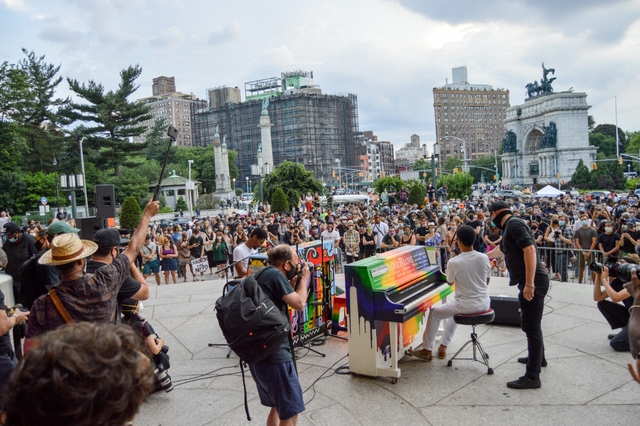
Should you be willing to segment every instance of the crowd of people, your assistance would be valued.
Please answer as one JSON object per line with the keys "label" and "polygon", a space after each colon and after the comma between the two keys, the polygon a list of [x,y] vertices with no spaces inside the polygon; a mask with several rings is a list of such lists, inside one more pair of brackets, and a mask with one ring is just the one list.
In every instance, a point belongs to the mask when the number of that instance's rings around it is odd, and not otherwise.
{"label": "crowd of people", "polygon": [[[8,339],[9,329],[28,321],[26,348],[50,331],[70,323],[57,305],[61,301],[72,320],[115,324],[127,318],[139,324],[146,322],[140,315],[138,302],[149,297],[147,280],[152,275],[157,285],[191,281],[205,281],[204,272],[196,272],[191,265],[194,260],[207,260],[210,275],[220,279],[245,277],[250,271],[241,262],[233,268],[228,266],[243,255],[264,246],[292,246],[321,239],[334,242],[340,261],[348,263],[403,246],[418,245],[435,247],[438,265],[445,273],[458,255],[467,260],[473,253],[486,253],[493,259],[479,281],[483,283],[490,274],[505,276],[522,285],[521,300],[538,323],[527,325],[527,337],[535,340],[548,282],[537,276],[543,274],[558,282],[577,276],[578,282],[594,281],[594,301],[612,327],[621,331],[610,336],[613,349],[638,352],[638,342],[634,341],[634,315],[637,311],[638,279],[627,285],[611,276],[618,263],[640,263],[635,247],[640,241],[639,199],[633,192],[619,195],[612,192],[601,197],[567,195],[554,198],[514,198],[502,200],[489,191],[470,197],[448,199],[431,188],[423,204],[408,205],[406,189],[372,198],[368,203],[324,205],[316,193],[302,196],[297,207],[288,212],[270,212],[268,204],[245,214],[230,213],[203,217],[195,216],[182,225],[164,221],[152,221],[158,210],[158,203],[150,203],[144,211],[140,225],[126,243],[115,229],[97,233],[93,241],[80,240],[71,219],[61,217],[45,226],[35,222],[19,227],[4,211],[0,216],[0,227],[4,230],[0,252],[0,265],[13,278],[15,299],[24,304],[25,310],[16,309],[10,317],[0,310],[0,350],[0,365],[8,365],[3,371],[11,371],[18,361]],[[152,360],[165,343],[146,325],[143,339],[153,375],[161,373]],[[276,266],[289,282],[300,263],[294,252],[274,251],[281,254]],[[529,381],[536,379],[541,365],[546,364],[543,347],[537,347],[524,362],[528,364]],[[532,249],[536,263],[531,275],[511,266],[516,262],[529,263]],[[419,356],[431,357],[433,324]],[[520,250],[523,254],[518,260],[509,259],[510,253]],[[442,356],[453,331],[449,329],[449,337],[438,350]],[[519,218],[517,227],[506,228],[511,218]],[[450,275],[459,276],[465,270],[460,264]],[[605,266],[594,269],[593,261],[603,262]],[[283,285],[284,297],[293,290]],[[521,379],[514,386],[530,386]],[[10,375],[4,374],[0,378],[5,384]],[[514,240],[514,235],[523,235],[524,240]],[[33,269],[23,266],[32,261]]]}

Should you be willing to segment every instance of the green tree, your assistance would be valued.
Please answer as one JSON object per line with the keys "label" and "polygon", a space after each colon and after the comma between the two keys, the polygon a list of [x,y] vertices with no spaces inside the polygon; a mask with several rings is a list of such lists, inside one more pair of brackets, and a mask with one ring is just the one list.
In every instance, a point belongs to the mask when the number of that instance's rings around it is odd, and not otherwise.
{"label": "green tree", "polygon": [[[601,134],[613,138],[614,144],[614,153],[616,152],[615,149],[616,125],[612,124],[600,124],[593,129],[592,134]],[[618,127],[618,136],[620,142],[621,152],[626,152],[625,150],[628,144],[628,140],[624,131]]]}
{"label": "green tree", "polygon": [[181,195],[176,202],[175,212],[176,210],[176,212],[183,211],[183,212],[188,210],[188,207],[183,197]]}
{"label": "green tree", "polygon": [[[288,201],[290,206],[297,206],[300,198],[302,194],[306,194],[307,192],[324,194],[324,187],[319,179],[315,178],[312,172],[306,170],[302,164],[286,161],[273,168],[275,169],[263,180],[263,191],[265,199],[272,200],[276,189],[280,188],[284,193]],[[258,199],[257,195],[254,199]]]}
{"label": "green tree", "polygon": [[[470,170],[468,171],[473,177],[475,182],[482,182],[482,178],[484,175],[484,182],[494,182],[495,168],[496,161],[494,156],[487,156],[485,157],[477,158],[470,163]],[[498,173],[501,177],[502,173],[502,166],[501,161],[498,161]]]}
{"label": "green tree", "polygon": [[448,158],[443,167],[445,171],[449,172],[453,172],[454,167],[455,168],[460,168],[463,166],[463,162],[460,158],[456,157],[452,157]]}
{"label": "green tree", "polygon": [[135,84],[135,80],[140,76],[142,69],[138,65],[129,67],[120,72],[121,81],[117,90],[105,92],[105,88],[101,84],[91,80],[86,84],[71,79],[67,79],[71,89],[78,97],[84,99],[86,103],[71,103],[64,113],[70,120],[83,122],[92,127],[85,127],[84,134],[89,146],[99,152],[98,163],[99,167],[113,168],[115,175],[120,176],[120,167],[128,164],[128,158],[142,152],[146,147],[145,143],[130,143],[129,138],[142,135],[147,129],[143,122],[152,118],[150,106],[136,102],[129,102],[128,98],[139,88]]}
{"label": "green tree", "polygon": [[[640,156],[640,132],[630,132],[628,135],[628,139],[629,141],[626,152],[634,156]],[[635,161],[632,163],[634,168],[638,172],[640,172],[640,162]]]}
{"label": "green tree", "polygon": [[420,158],[413,164],[412,169],[419,172],[419,179],[423,181],[429,176],[430,180],[431,170],[431,161]]}
{"label": "green tree", "polygon": [[588,118],[588,123],[587,121],[588,127],[588,132],[590,133],[594,130],[595,126],[595,121],[592,115],[588,115],[587,120]]}
{"label": "green tree", "polygon": [[423,185],[419,184],[415,184],[411,186],[408,198],[408,204],[411,205],[415,204],[419,206],[423,205],[426,195],[426,191]]}
{"label": "green tree", "polygon": [[50,200],[55,200],[56,190],[56,181],[54,173],[45,173],[38,171],[39,172],[25,174],[22,179],[26,185],[26,190],[19,199],[18,206],[22,211],[32,210],[36,210],[40,204],[40,200],[42,197],[46,197]]}
{"label": "green tree", "polygon": [[614,137],[595,132],[589,133],[589,145],[597,147],[598,151],[598,156],[606,158],[612,158],[616,156],[616,152],[615,137]]}
{"label": "green tree", "polygon": [[444,175],[440,175],[438,179],[437,186],[440,187],[444,185],[447,185],[448,198],[463,198],[471,194],[472,192],[473,177],[468,173],[454,173],[456,174]]}
{"label": "green tree", "polygon": [[141,209],[139,204],[135,197],[132,196],[125,198],[122,208],[120,216],[120,227],[123,229],[133,230],[136,229],[140,221],[141,215]]}
{"label": "green tree", "polygon": [[605,164],[607,163],[598,163],[597,169],[590,172],[589,189],[602,189],[606,190],[614,188],[614,183],[609,173],[608,167]]}
{"label": "green tree", "polygon": [[5,171],[0,174],[0,188],[3,188],[0,192],[0,210],[7,209],[11,215],[19,212],[24,214],[24,206],[21,202],[21,199],[27,191],[27,186],[21,175],[13,171]]}
{"label": "green tree", "polygon": [[12,100],[8,116],[19,125],[19,130],[28,146],[31,153],[23,159],[33,170],[48,171],[53,169],[51,162],[54,153],[58,152],[63,140],[63,134],[60,128],[70,122],[59,112],[68,105],[69,99],[56,98],[55,93],[63,78],[58,75],[60,66],[47,63],[44,56],[37,57],[35,53],[22,49],[27,58],[20,61],[11,72],[7,71],[5,75],[18,80],[8,86],[18,91],[5,97]]}
{"label": "green tree", "polygon": [[275,190],[271,199],[271,211],[276,212],[282,214],[289,211],[290,207],[286,196],[282,188],[278,187]]}
{"label": "green tree", "polygon": [[571,181],[571,185],[579,189],[588,189],[590,181],[590,174],[589,169],[584,163],[582,159],[580,159],[575,171],[572,176]]}
{"label": "green tree", "polygon": [[388,192],[392,190],[395,191],[399,191],[402,187],[406,186],[405,182],[401,178],[397,176],[385,176],[385,177],[378,179],[373,182],[373,188],[376,193],[380,194],[385,190]]}
{"label": "green tree", "polygon": [[[168,125],[165,118],[160,118],[155,120],[153,125],[150,127],[145,139],[145,144],[146,146],[143,152],[144,155],[147,160],[153,160],[161,164],[164,160],[164,159],[168,145],[171,141],[167,134]],[[168,163],[173,162],[175,155],[179,148],[175,145],[170,148]]]}

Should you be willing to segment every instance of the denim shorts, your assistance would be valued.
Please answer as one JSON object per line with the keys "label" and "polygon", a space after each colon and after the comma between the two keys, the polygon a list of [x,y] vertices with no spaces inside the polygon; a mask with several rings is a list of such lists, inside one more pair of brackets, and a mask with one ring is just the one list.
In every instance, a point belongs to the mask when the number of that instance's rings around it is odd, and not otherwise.
{"label": "denim shorts", "polygon": [[256,384],[260,398],[261,404],[268,407],[275,407],[278,413],[280,420],[286,420],[304,411],[305,407],[300,384],[294,365],[292,361],[276,364],[260,363],[250,365],[250,370]]}

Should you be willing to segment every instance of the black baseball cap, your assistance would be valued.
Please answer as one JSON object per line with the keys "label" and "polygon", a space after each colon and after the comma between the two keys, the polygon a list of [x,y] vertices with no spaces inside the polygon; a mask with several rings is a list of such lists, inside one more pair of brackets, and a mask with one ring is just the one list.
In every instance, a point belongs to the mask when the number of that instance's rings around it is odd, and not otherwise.
{"label": "black baseball cap", "polygon": [[8,222],[4,224],[4,233],[7,234],[11,234],[17,232],[22,232],[20,228],[16,223],[12,222]]}
{"label": "black baseball cap", "polygon": [[108,228],[99,230],[94,234],[93,241],[100,247],[111,247],[121,245],[125,245],[129,243],[129,240],[121,238],[118,230],[114,228]]}

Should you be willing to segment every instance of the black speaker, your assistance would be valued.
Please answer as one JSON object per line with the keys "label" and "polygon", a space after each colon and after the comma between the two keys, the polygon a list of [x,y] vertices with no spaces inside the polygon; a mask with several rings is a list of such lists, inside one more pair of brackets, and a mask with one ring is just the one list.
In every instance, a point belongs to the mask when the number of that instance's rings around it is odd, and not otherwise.
{"label": "black speaker", "polygon": [[498,325],[521,326],[521,322],[519,302],[517,297],[503,296],[491,296],[491,307],[494,311],[495,317],[492,323]]}
{"label": "black speaker", "polygon": [[100,218],[115,218],[116,214],[115,199],[115,189],[114,185],[94,185],[94,200],[96,208],[96,213],[95,217]]}
{"label": "black speaker", "polygon": [[96,231],[107,228],[108,226],[107,219],[94,217],[88,217],[86,218],[80,218],[76,219],[76,226],[80,231],[79,236],[81,239],[92,240]]}

